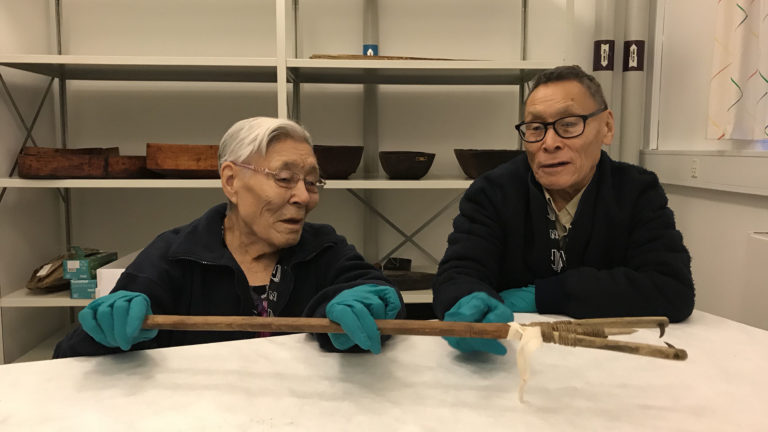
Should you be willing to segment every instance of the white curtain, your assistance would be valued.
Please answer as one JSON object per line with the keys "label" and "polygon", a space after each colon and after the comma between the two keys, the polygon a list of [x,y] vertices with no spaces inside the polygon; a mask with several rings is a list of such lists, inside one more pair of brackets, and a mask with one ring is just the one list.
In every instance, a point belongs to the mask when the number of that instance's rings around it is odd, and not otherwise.
{"label": "white curtain", "polygon": [[717,2],[712,76],[710,85],[709,112],[707,138],[720,139],[768,140],[768,0],[709,0]]}

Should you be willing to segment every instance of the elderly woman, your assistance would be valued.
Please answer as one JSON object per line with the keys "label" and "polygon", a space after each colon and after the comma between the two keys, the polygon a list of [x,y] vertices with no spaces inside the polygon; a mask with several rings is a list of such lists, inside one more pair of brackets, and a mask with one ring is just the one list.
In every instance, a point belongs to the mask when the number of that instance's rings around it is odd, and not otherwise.
{"label": "elderly woman", "polygon": [[215,206],[193,222],[161,234],[143,250],[121,276],[111,294],[92,301],[79,315],[80,326],[58,343],[53,358],[100,354],[268,336],[264,333],[243,332],[147,330],[140,327],[147,314],[246,316],[327,317],[341,325],[346,333],[316,336],[321,347],[330,350],[364,349],[378,354],[381,348],[381,337],[373,319],[392,319],[404,314],[401,296],[391,284],[330,226],[305,222],[307,215],[318,203],[320,190],[324,186],[308,133],[300,125],[288,120],[258,117],[239,121],[222,138],[219,151],[219,173],[227,203]]}

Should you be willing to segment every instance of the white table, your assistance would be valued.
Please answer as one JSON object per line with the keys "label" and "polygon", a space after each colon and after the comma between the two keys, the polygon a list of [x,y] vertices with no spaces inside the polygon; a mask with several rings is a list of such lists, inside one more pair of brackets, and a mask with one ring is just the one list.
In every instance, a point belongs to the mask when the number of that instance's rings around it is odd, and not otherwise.
{"label": "white table", "polygon": [[[655,359],[599,350],[543,345],[535,354],[524,405],[517,401],[518,376],[514,356],[463,355],[451,349],[441,338],[402,336],[389,341],[381,355],[324,353],[307,334],[155,350],[94,358],[63,359],[0,366],[0,431],[52,430],[164,430],[425,431],[602,430],[743,431],[768,430],[768,371],[768,332],[697,311],[687,322],[671,326],[663,339],[689,351],[689,360],[682,362]],[[624,339],[660,344],[657,330],[643,330]],[[539,315],[517,314],[517,322],[540,320]]]}

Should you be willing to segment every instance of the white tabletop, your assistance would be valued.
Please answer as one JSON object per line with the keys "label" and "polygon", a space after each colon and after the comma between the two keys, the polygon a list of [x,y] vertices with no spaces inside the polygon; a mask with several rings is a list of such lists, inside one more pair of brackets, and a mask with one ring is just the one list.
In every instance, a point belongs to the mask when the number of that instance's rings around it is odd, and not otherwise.
{"label": "white tabletop", "polygon": [[[101,357],[54,360],[0,366],[0,431],[67,430],[159,430],[428,431],[597,430],[746,431],[768,430],[768,395],[768,332],[697,311],[686,323],[671,325],[663,339],[689,352],[688,360],[679,362],[583,348],[571,348],[545,344],[533,356],[525,404],[517,401],[518,376],[514,356],[463,355],[450,348],[442,339],[434,337],[400,336],[390,341],[380,355],[323,353],[307,334],[163,349]],[[644,330],[622,339],[661,344],[656,330]],[[517,322],[541,320],[541,315],[516,314]]]}

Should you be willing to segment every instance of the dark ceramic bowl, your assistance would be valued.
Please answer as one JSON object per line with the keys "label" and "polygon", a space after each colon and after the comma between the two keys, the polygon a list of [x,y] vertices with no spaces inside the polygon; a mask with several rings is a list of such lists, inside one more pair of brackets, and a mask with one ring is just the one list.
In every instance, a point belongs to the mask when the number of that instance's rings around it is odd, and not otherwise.
{"label": "dark ceramic bowl", "polygon": [[454,149],[455,155],[463,172],[468,177],[473,179],[488,171],[489,171],[523,153],[525,150],[487,149]]}
{"label": "dark ceramic bowl", "polygon": [[320,176],[325,179],[346,179],[357,170],[362,157],[364,146],[342,146],[320,145],[314,145],[313,148],[320,170]]}
{"label": "dark ceramic bowl", "polygon": [[383,270],[404,271],[411,271],[411,266],[412,260],[408,258],[390,257],[383,264]]}
{"label": "dark ceramic bowl", "polygon": [[419,179],[426,175],[430,168],[435,158],[435,154],[415,151],[379,151],[379,159],[382,167],[390,179]]}

